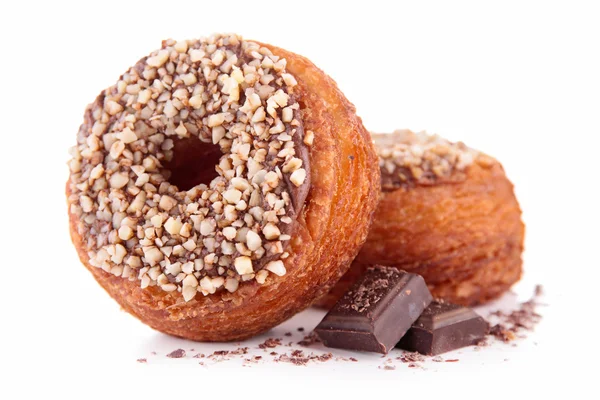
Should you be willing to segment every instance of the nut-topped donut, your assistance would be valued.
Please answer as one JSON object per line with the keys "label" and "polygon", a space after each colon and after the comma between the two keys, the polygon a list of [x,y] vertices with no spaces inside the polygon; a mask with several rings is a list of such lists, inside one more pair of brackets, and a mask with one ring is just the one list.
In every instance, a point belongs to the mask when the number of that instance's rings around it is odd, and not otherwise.
{"label": "nut-topped donut", "polygon": [[[304,58],[277,48],[246,40],[236,35],[216,35],[198,40],[164,41],[161,49],[144,58],[123,74],[116,84],[103,91],[86,110],[69,165],[71,173],[67,188],[72,237],[82,260],[95,277],[124,308],[158,330],[197,340],[233,340],[266,330],[305,307],[326,290],[343,274],[364,240],[377,199],[378,174],[374,150],[367,134],[354,110],[329,77]],[[358,217],[349,222],[341,214],[351,212]],[[347,224],[353,234],[343,234]]]}
{"label": "nut-topped donut", "polygon": [[456,303],[470,305],[481,303],[496,297],[508,290],[521,276],[524,229],[520,208],[511,183],[506,176],[501,164],[495,159],[462,143],[454,143],[437,135],[400,130],[390,134],[372,134],[379,160],[382,187],[381,198],[368,238],[348,273],[320,304],[329,308],[369,265],[380,263],[423,275],[434,296]]}

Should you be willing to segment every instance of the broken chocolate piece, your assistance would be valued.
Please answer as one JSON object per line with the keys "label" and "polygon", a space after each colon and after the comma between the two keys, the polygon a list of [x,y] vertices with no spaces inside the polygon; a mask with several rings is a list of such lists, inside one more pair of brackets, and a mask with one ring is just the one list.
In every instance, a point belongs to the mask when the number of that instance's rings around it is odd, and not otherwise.
{"label": "broken chocolate piece", "polygon": [[487,322],[471,309],[442,301],[434,301],[425,310],[400,341],[397,347],[427,355],[436,355],[460,348],[476,344],[485,338],[488,328]]}
{"label": "broken chocolate piece", "polygon": [[384,353],[389,352],[417,319],[433,299],[422,277],[418,275],[409,273],[390,267],[375,266],[368,269],[365,273],[355,284],[338,302],[314,330],[326,346],[346,349]]}

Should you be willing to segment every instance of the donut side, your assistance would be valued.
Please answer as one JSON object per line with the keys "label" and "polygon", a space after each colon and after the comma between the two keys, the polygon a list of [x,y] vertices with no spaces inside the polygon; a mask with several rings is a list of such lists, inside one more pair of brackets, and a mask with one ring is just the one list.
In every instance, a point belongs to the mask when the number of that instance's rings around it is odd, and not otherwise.
{"label": "donut side", "polygon": [[281,277],[273,274],[261,285],[255,282],[243,282],[234,293],[223,291],[205,296],[197,296],[186,303],[179,294],[165,291],[156,286],[141,288],[138,282],[123,279],[91,265],[88,254],[84,250],[84,239],[77,231],[77,216],[69,213],[71,236],[81,260],[99,283],[124,309],[155,329],[173,335],[200,341],[220,341],[239,340],[266,331],[309,305],[318,297],[326,293],[348,268],[366,238],[370,222],[378,199],[379,175],[376,155],[368,133],[355,113],[354,107],[348,102],[332,80],[306,59],[278,48],[266,45],[274,54],[287,58],[287,69],[299,83],[294,93],[300,103],[304,129],[313,132],[315,140],[310,152],[310,170],[311,186],[303,209],[296,221],[288,249],[289,255],[284,261],[287,273]]}
{"label": "donut side", "polygon": [[522,268],[521,254],[523,250],[524,225],[521,219],[521,210],[514,194],[512,183],[508,180],[500,163],[476,162],[466,169],[460,179],[447,179],[425,185],[408,186],[383,192],[368,239],[351,268],[338,285],[319,304],[330,308],[368,265],[377,264],[389,265],[422,275],[428,284],[433,295],[458,304],[469,305],[479,304],[498,297],[520,279]]}

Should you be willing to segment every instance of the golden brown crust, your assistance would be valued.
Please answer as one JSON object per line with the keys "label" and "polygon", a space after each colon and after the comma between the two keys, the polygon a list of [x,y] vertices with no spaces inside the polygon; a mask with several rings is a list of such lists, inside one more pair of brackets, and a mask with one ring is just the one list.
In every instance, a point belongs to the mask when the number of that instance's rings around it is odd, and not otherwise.
{"label": "golden brown crust", "polygon": [[321,306],[330,307],[369,264],[389,265],[420,274],[425,278],[434,296],[456,303],[466,305],[478,304],[499,296],[520,278],[524,235],[524,225],[521,220],[521,211],[513,190],[513,186],[507,178],[501,165],[497,162],[475,163],[466,170],[466,177],[458,182],[445,181],[434,185],[409,187],[383,193],[368,239],[350,270],[330,294],[320,301]]}
{"label": "golden brown crust", "polygon": [[179,294],[166,292],[156,287],[141,289],[139,283],[117,277],[90,265],[88,256],[83,249],[82,240],[76,229],[77,217],[70,213],[71,236],[83,263],[107,292],[126,310],[153,328],[169,334],[199,341],[227,341],[244,339],[269,329],[310,305],[315,299],[325,294],[346,271],[366,238],[370,222],[378,200],[379,174],[376,155],[368,133],[355,113],[355,109],[337,88],[335,82],[305,58],[276,47],[266,45],[274,54],[287,58],[287,69],[298,81],[297,94],[303,113],[304,129],[314,131],[315,139],[311,152],[311,188],[302,214],[299,218],[288,251],[291,255],[285,259],[286,275],[279,277],[271,274],[265,283],[244,282],[235,293],[222,292],[206,296],[197,295],[195,299],[186,303]]}

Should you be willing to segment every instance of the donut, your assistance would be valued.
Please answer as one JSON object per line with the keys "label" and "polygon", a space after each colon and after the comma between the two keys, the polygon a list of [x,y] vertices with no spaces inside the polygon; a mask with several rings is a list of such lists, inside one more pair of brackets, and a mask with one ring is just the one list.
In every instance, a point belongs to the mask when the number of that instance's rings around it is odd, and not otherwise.
{"label": "donut", "polygon": [[520,279],[522,268],[522,256],[524,237],[524,225],[521,219],[521,211],[511,183],[506,176],[502,166],[497,160],[462,143],[453,143],[439,136],[402,130],[389,134],[372,134],[378,155],[381,172],[381,197],[368,238],[349,271],[327,296],[318,301],[321,306],[330,308],[369,265],[383,264],[422,275],[434,296],[455,303],[469,306],[483,303],[499,296]]}
{"label": "donut", "polygon": [[215,35],[195,40],[163,40],[161,48],[140,60],[100,95],[86,109],[68,165],[70,174],[66,187],[71,237],[80,259],[97,281],[123,308],[149,326],[164,333],[198,341],[237,341],[264,332],[305,308],[328,291],[347,270],[365,240],[378,199],[380,177],[376,153],[369,136],[353,106],[338,89],[334,81],[305,58],[269,44],[246,40],[238,35]]}

